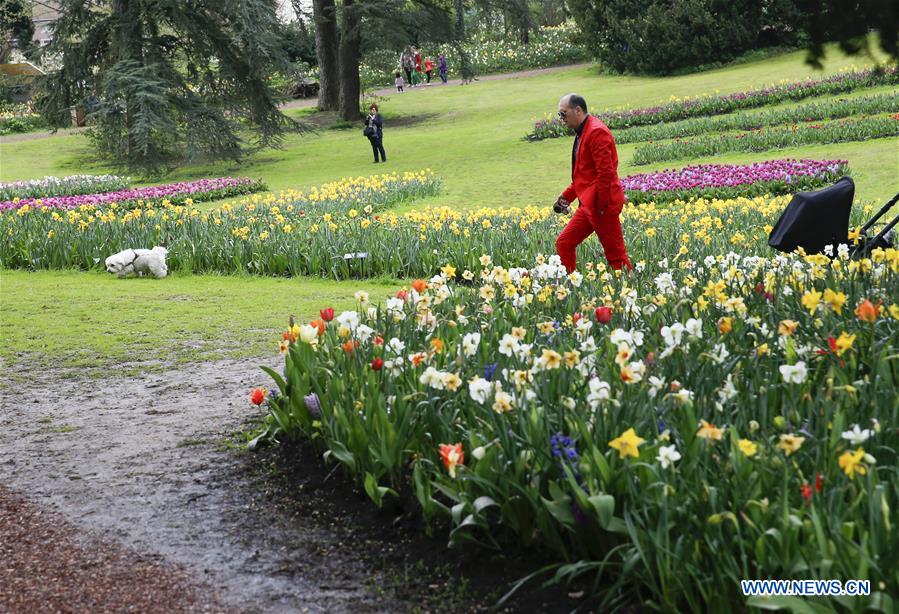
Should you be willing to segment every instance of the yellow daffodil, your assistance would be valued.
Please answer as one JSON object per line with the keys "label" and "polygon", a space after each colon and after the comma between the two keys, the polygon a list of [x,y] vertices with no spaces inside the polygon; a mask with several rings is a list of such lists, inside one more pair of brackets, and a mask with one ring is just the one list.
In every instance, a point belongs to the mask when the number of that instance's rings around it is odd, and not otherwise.
{"label": "yellow daffodil", "polygon": [[639,458],[639,447],[645,440],[637,435],[633,428],[630,428],[617,438],[609,442],[609,446],[614,449],[618,450],[619,454],[619,458],[623,459],[626,457],[631,456],[635,458]]}

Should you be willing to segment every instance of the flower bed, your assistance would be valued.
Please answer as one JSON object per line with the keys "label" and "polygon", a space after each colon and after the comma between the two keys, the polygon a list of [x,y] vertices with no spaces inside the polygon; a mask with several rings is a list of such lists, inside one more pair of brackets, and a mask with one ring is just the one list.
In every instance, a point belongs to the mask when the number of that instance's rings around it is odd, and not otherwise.
{"label": "flower bed", "polygon": [[29,105],[23,104],[14,104],[5,106],[0,105],[0,135],[5,135],[13,133],[27,132],[47,127],[42,117],[33,111]]}
{"label": "flower bed", "polygon": [[[611,129],[622,129],[724,114],[744,109],[754,108],[813,97],[837,94],[866,88],[899,83],[899,75],[896,68],[888,68],[881,72],[870,70],[845,72],[822,79],[773,85],[763,88],[721,96],[704,96],[692,98],[676,99],[664,105],[651,107],[620,110],[606,110],[595,114]],[[564,136],[573,134],[554,114],[536,122],[532,133],[525,136],[529,140],[539,140]]]}
{"label": "flower bed", "polygon": [[103,193],[49,197],[45,198],[16,198],[0,202],[0,210],[18,209],[22,207],[56,209],[71,209],[88,205],[115,205],[125,208],[160,204],[164,201],[174,204],[208,201],[265,190],[265,184],[259,179],[225,177],[129,189]]}
{"label": "flower bed", "polygon": [[879,96],[858,98],[847,100],[829,100],[802,105],[793,108],[752,113],[739,113],[711,118],[700,118],[667,124],[663,123],[651,126],[641,126],[615,132],[616,143],[622,144],[688,137],[707,133],[737,130],[751,130],[771,126],[821,120],[837,119],[854,116],[899,112],[899,94],[886,94]]}
{"label": "flower bed", "polygon": [[[405,213],[378,212],[360,203],[359,208],[333,214],[297,207],[288,200],[256,195],[241,203],[203,212],[189,207],[171,205],[124,210],[91,206],[65,211],[24,208],[0,215],[0,267],[29,269],[100,268],[106,256],[127,247],[167,245],[169,273],[246,273],[264,275],[311,275],[340,279],[385,276],[404,278],[427,275],[448,261],[473,269],[481,253],[494,253],[506,267],[527,266],[537,253],[553,252],[556,237],[570,218],[553,214],[550,206],[460,211],[434,207]],[[691,239],[721,250],[736,249],[755,254],[770,254],[766,236],[791,196],[771,197],[653,202],[625,208],[621,218],[631,260],[652,259],[662,250],[675,255]],[[853,211],[855,223],[871,214],[872,206],[866,205]],[[585,249],[598,249],[598,245],[591,241]],[[722,228],[747,230],[723,233]]]}
{"label": "flower bed", "polygon": [[[851,261],[842,247],[829,257],[778,256],[770,259],[730,253],[693,241],[681,252],[658,246],[655,259],[628,275],[611,274],[602,264],[568,276],[556,257],[539,257],[528,269],[506,269],[485,255],[473,269],[451,260],[383,302],[373,303],[365,292],[357,293],[358,309],[337,314],[325,305],[316,321],[290,322],[281,340],[284,372],[267,369],[273,391],[256,390],[250,399],[267,413],[261,439],[306,438],[361,483],[376,505],[399,494],[459,545],[516,543],[539,548],[559,562],[542,571],[560,583],[582,575],[595,610],[650,605],[664,611],[744,610],[740,579],[856,578],[870,581],[871,596],[850,601],[854,608],[874,607],[899,591],[899,533],[896,526],[899,431],[895,428],[898,375],[894,362],[899,343],[899,250],[876,251],[871,260]],[[672,218],[666,232],[676,236],[688,226]]]}
{"label": "flower bed", "polygon": [[671,199],[752,197],[764,194],[787,194],[814,189],[834,182],[849,172],[847,160],[804,160],[782,159],[742,165],[704,165],[690,166],[680,169],[630,175],[621,179],[621,183],[626,192],[629,203],[634,204]]}
{"label": "flower bed", "polygon": [[8,183],[0,183],[0,201],[10,201],[15,198],[22,199],[27,199],[90,194],[124,190],[130,186],[130,178],[111,175],[76,175],[59,178],[51,176],[38,180],[19,181]]}
{"label": "flower bed", "polygon": [[899,114],[895,115],[843,120],[825,123],[808,123],[771,127],[734,134],[716,134],[702,135],[688,139],[677,139],[673,141],[642,143],[635,148],[632,160],[636,166],[678,159],[690,159],[734,152],[758,152],[797,146],[862,141],[872,139],[899,136]]}

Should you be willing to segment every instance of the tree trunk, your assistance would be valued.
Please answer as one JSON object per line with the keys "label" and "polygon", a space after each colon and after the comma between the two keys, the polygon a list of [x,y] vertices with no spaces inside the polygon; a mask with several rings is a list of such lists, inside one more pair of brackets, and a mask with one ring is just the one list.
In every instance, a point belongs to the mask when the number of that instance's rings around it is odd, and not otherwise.
{"label": "tree trunk", "polygon": [[[111,37],[112,47],[112,55],[116,61],[130,61],[139,65],[143,65],[143,31],[140,19],[135,18],[131,0],[112,0],[112,13],[115,18],[114,23],[115,31]],[[124,106],[127,134],[127,154],[129,161],[139,158],[142,154],[136,141],[134,112],[135,106],[133,95],[125,94]]]}
{"label": "tree trunk", "polygon": [[360,16],[355,0],[344,0],[341,24],[341,34],[339,48],[339,70],[340,80],[339,113],[340,118],[349,121],[357,121],[361,117],[359,108],[360,94],[359,62],[360,48]]}
{"label": "tree trunk", "polygon": [[334,110],[338,109],[340,85],[338,73],[338,42],[336,9],[334,0],[313,0],[313,14],[316,25],[315,37],[316,41],[316,54],[319,66],[319,110]]}

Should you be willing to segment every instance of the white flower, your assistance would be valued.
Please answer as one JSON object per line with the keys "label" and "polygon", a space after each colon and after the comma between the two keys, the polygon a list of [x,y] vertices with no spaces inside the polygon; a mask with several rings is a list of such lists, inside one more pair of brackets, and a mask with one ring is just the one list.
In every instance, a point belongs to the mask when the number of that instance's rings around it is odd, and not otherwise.
{"label": "white flower", "polygon": [[519,348],[520,344],[519,340],[514,336],[508,333],[504,335],[499,344],[498,352],[506,356],[511,357],[516,353]]}
{"label": "white flower", "polygon": [[729,373],[720,390],[718,390],[718,396],[721,403],[726,402],[736,396],[738,393],[732,381],[732,374]]}
{"label": "white flower", "polygon": [[672,396],[678,404],[683,404],[687,402],[692,402],[694,395],[692,391],[682,388],[676,392],[672,393],[671,397]]}
{"label": "white flower", "polygon": [[359,319],[357,311],[345,311],[338,315],[336,319],[340,326],[344,326],[352,331],[359,325]]}
{"label": "white flower", "polygon": [[597,351],[597,347],[595,341],[593,337],[588,337],[579,346],[581,351],[586,354],[592,354]]}
{"label": "white flower", "polygon": [[661,330],[662,337],[669,348],[677,347],[681,342],[683,333],[685,329],[681,323],[677,322],[670,326],[663,326]]}
{"label": "white flower", "polygon": [[308,344],[317,344],[318,328],[310,325],[301,325],[299,328],[299,336],[301,341]]}
{"label": "white flower", "polygon": [[859,424],[854,424],[851,430],[843,432],[841,436],[853,445],[859,445],[865,442],[874,433],[869,429],[860,430]]}
{"label": "white flower", "polygon": [[806,365],[804,361],[800,361],[793,365],[781,365],[779,369],[783,378],[784,382],[789,383],[801,384],[806,380],[807,374]]}
{"label": "white flower", "polygon": [[405,303],[404,300],[396,297],[392,297],[387,299],[386,305],[386,309],[388,313],[395,314],[403,312]]}
{"label": "white flower", "polygon": [[849,255],[849,249],[848,245],[840,243],[838,246],[837,250],[839,258],[842,260],[848,259]]}
{"label": "white flower", "polygon": [[443,374],[430,365],[420,377],[420,382],[428,387],[440,390],[445,388]]}
{"label": "white flower", "polygon": [[702,338],[702,324],[701,320],[693,318],[689,318],[686,323],[685,328],[687,332],[691,337],[698,338]]}
{"label": "white flower", "polygon": [[354,298],[364,305],[369,301],[369,296],[367,292],[363,290],[359,290],[354,294]]}
{"label": "white flower", "polygon": [[564,406],[570,410],[574,410],[576,406],[576,402],[573,398],[565,396],[566,397],[562,397],[561,401]]}
{"label": "white flower", "polygon": [[648,394],[651,398],[655,398],[660,390],[665,386],[666,382],[663,378],[661,378],[654,376],[650,376],[648,380],[650,387]]}
{"label": "white flower", "polygon": [[472,456],[477,460],[481,460],[484,458],[486,450],[484,446],[480,446],[472,450]]}
{"label": "white flower", "polygon": [[723,363],[730,354],[723,342],[715,345],[710,355],[713,361],[719,364]]}
{"label": "white flower", "polygon": [[389,340],[387,344],[387,348],[394,353],[398,355],[402,354],[406,347],[404,343],[399,338],[394,337]]}
{"label": "white flower", "polygon": [[399,376],[402,372],[402,367],[404,363],[402,358],[391,359],[385,360],[384,365],[384,369],[386,369],[388,373],[394,376]]}
{"label": "white flower", "polygon": [[355,333],[357,338],[363,343],[367,342],[371,337],[374,332],[374,330],[368,326],[361,323],[356,329]]}
{"label": "white flower", "polygon": [[574,287],[579,287],[581,284],[583,279],[583,275],[577,271],[573,271],[568,277]]}
{"label": "white flower", "polygon": [[597,378],[594,378],[589,381],[589,387],[590,391],[587,397],[587,401],[592,409],[596,409],[601,401],[608,400],[610,396],[611,389],[608,383]]}
{"label": "white flower", "polygon": [[657,460],[661,465],[663,469],[667,469],[671,465],[681,459],[681,454],[676,450],[676,446],[672,444],[669,446],[660,446],[658,453]]}
{"label": "white flower", "polygon": [[463,354],[468,357],[473,356],[477,351],[481,338],[480,333],[467,333],[463,338],[462,347]]}
{"label": "white flower", "polygon": [[664,295],[669,295],[675,292],[677,287],[673,279],[672,273],[664,272],[657,276],[654,281],[659,292]]}
{"label": "white flower", "polygon": [[469,393],[472,400],[483,405],[487,400],[493,388],[490,382],[482,378],[475,378],[469,382]]}

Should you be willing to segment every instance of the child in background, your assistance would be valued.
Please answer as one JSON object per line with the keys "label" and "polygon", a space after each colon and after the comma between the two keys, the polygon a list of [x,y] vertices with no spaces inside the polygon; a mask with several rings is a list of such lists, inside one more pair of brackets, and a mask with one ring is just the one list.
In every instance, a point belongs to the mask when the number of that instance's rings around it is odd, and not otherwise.
{"label": "child in background", "polygon": [[404,93],[404,80],[399,71],[395,72],[395,83],[398,93]]}
{"label": "child in background", "polygon": [[424,64],[424,70],[426,75],[426,79],[427,85],[431,85],[431,76],[433,71],[435,67],[435,63],[430,58],[426,58]]}

